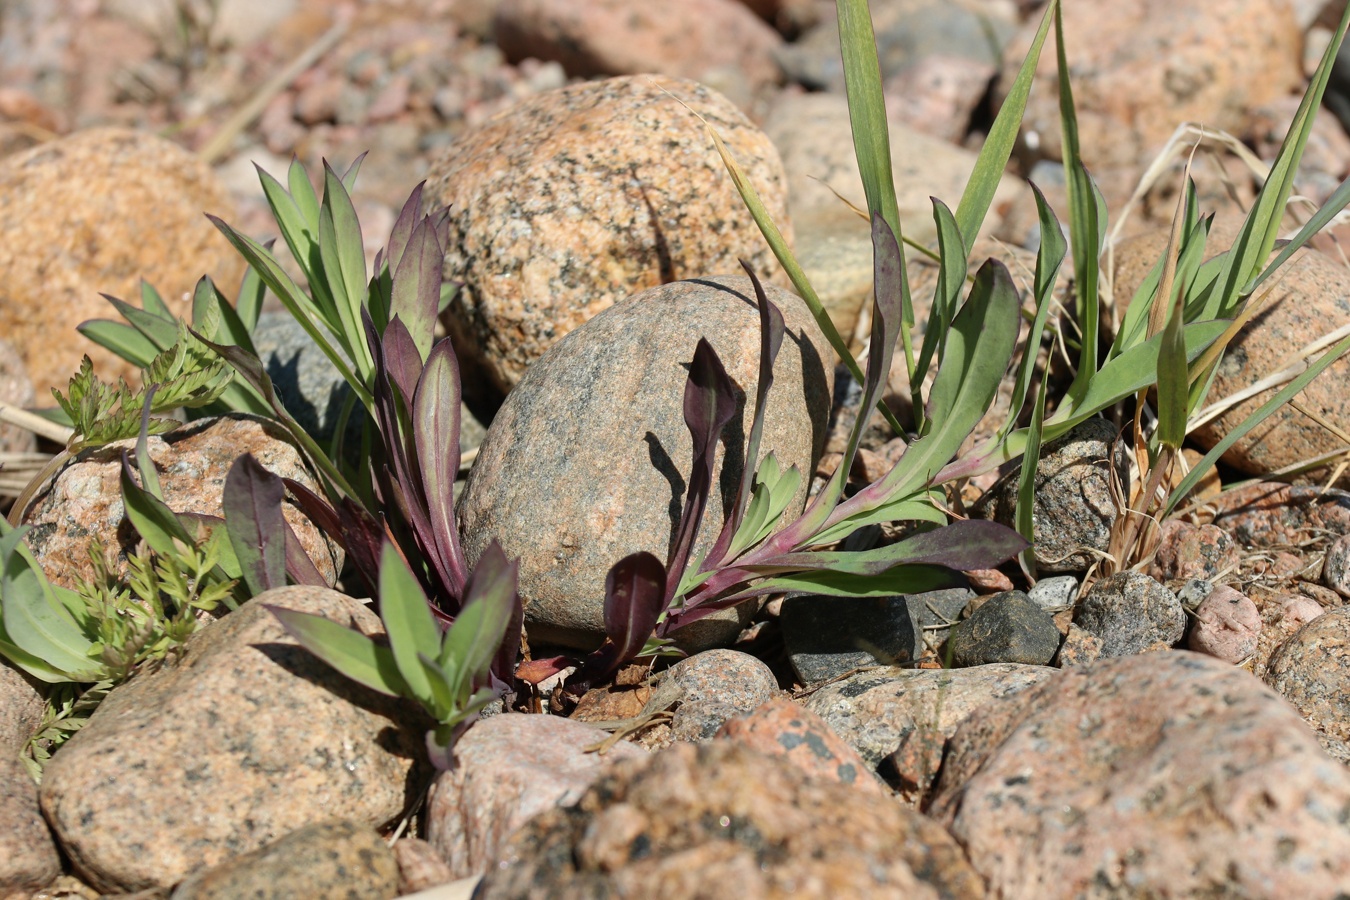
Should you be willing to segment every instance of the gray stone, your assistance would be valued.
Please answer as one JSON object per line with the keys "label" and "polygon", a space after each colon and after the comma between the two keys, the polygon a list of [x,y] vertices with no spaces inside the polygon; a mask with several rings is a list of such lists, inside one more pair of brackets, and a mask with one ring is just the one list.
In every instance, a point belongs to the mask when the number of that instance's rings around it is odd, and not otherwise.
{"label": "gray stone", "polygon": [[320,615],[373,635],[382,631],[378,618],[360,602],[328,589],[295,586],[268,591],[189,639],[182,657],[156,672],[140,675],[113,690],[87,723],[48,763],[40,793],[43,811],[77,871],[87,882],[105,892],[171,886],[191,873],[265,846],[288,834],[296,824],[341,816],[376,827],[404,809],[406,785],[417,760],[425,758],[423,737],[429,722],[408,704],[362,688],[299,647],[267,609],[268,603]]}
{"label": "gray stone", "polygon": [[371,825],[345,820],[309,824],[260,849],[234,857],[224,864],[186,878],[172,894],[172,900],[237,900],[245,897],[260,900],[286,900],[298,897],[340,897],[380,899],[398,897],[399,869],[393,852]]}
{"label": "gray stone", "polygon": [[1073,619],[1074,623],[1102,640],[1101,654],[1107,657],[1124,656],[1142,653],[1161,645],[1168,646],[1176,644],[1184,634],[1186,619],[1181,603],[1172,592],[1152,578],[1137,572],[1128,571],[1097,581],[1081,600]]}
{"label": "gray stone", "polygon": [[475,896],[483,900],[529,897],[581,900],[603,897],[743,898],[798,897],[808,898],[901,897],[973,900],[985,894],[957,845],[933,822],[886,797],[804,773],[790,759],[758,753],[736,740],[718,740],[701,745],[678,744],[646,761],[623,762],[593,786],[577,804],[543,813],[521,830],[492,867]]}
{"label": "gray stone", "polygon": [[[1129,491],[1129,458],[1125,444],[1114,444],[1117,434],[1115,427],[1103,418],[1092,418],[1042,448],[1035,479],[1033,511],[1034,531],[1033,550],[1038,571],[1049,573],[1086,571],[1109,546],[1111,527],[1118,514],[1112,488],[1113,473]],[[998,482],[973,507],[971,514],[1012,526],[1015,520],[1019,466]]]}
{"label": "gray stone", "polygon": [[771,141],[720,93],[689,80],[641,75],[578,84],[523,100],[454,142],[430,167],[427,196],[452,210],[444,276],[464,283],[447,310],[446,321],[466,369],[478,367],[499,393],[508,392],[547,348],[602,310],[636,292],[681,279],[741,271],[737,260],[743,258],[764,278],[773,279],[779,268],[728,176],[697,115],[717,130],[762,197],[775,221],[791,241],[783,166]]}
{"label": "gray stone", "polygon": [[1299,629],[1273,653],[1263,680],[1295,707],[1315,729],[1336,740],[1350,741],[1350,711],[1345,702],[1350,693],[1350,606],[1328,610]]}
{"label": "gray stone", "polygon": [[[598,645],[603,634],[604,581],[609,568],[625,555],[644,550],[666,559],[684,502],[691,455],[690,436],[682,415],[688,364],[701,337],[708,340],[748,399],[722,436],[707,510],[695,544],[695,555],[711,546],[733,501],[758,378],[759,323],[748,278],[717,277],[668,285],[640,293],[596,316],[557,345],[535,364],[498,412],[471,473],[460,510],[466,555],[473,562],[492,539],[520,563],[520,590],[532,640],[583,647]],[[827,345],[800,299],[769,286],[768,293],[784,314],[788,334],[776,363],[760,455],[773,451],[780,465],[811,473],[825,438],[831,390]],[[687,647],[697,649],[732,640],[753,608],[753,603],[707,618],[673,634]],[[804,479],[787,513],[801,511],[809,479]]]}
{"label": "gray stone", "polygon": [[428,799],[427,818],[428,840],[450,867],[450,879],[482,874],[516,831],[537,813],[576,802],[591,784],[614,762],[647,755],[633,743],[619,742],[604,755],[586,751],[609,737],[605,731],[557,716],[508,713],[478,722],[456,743],[456,768],[438,775]]}
{"label": "gray stone", "polygon": [[1078,597],[1080,586],[1079,578],[1068,575],[1054,576],[1040,579],[1027,593],[1031,601],[1046,611],[1054,613],[1070,608]]}
{"label": "gray stone", "polygon": [[835,732],[855,748],[870,765],[875,766],[899,749],[907,734],[919,728],[930,728],[948,738],[972,711],[985,703],[1007,697],[1057,673],[1046,667],[1009,664],[995,664],[966,669],[922,670],[891,668],[857,674],[825,686],[808,697],[803,705],[823,718]]}
{"label": "gray stone", "polygon": [[1334,590],[1342,597],[1350,598],[1350,536],[1342,535],[1330,543],[1325,552],[1322,576],[1322,581],[1325,586]]}
{"label": "gray stone", "polygon": [[6,752],[0,755],[0,837],[0,897],[8,897],[16,893],[34,890],[45,886],[61,872],[61,860],[51,834],[39,811],[37,786],[16,754]]}
{"label": "gray stone", "polygon": [[678,702],[677,717],[684,712],[683,739],[698,740],[706,739],[702,732],[710,728],[713,734],[726,721],[736,715],[752,711],[779,693],[777,681],[767,664],[748,654],[726,649],[715,649],[699,653],[677,663],[662,674],[652,695],[645,705],[646,712],[668,709]]}
{"label": "gray stone", "polygon": [[1109,898],[1144,897],[1336,897],[1350,884],[1350,770],[1327,756],[1291,708],[1247,673],[1208,656],[1181,652],[1106,660],[1066,671],[1022,693],[980,708],[961,726],[950,744],[929,813],[950,829],[988,885],[989,896]]}
{"label": "gray stone", "polygon": [[949,641],[953,665],[960,667],[978,666],[990,663],[1015,663],[1029,665],[1048,665],[1058,650],[1061,637],[1050,615],[1030,600],[1023,591],[1010,591],[991,596],[969,617],[953,628]]}
{"label": "gray stone", "polygon": [[779,620],[792,667],[803,684],[810,685],[834,678],[859,667],[911,663],[920,659],[928,648],[940,646],[949,628],[974,593],[966,588],[875,598],[842,598],[807,594],[785,598]]}

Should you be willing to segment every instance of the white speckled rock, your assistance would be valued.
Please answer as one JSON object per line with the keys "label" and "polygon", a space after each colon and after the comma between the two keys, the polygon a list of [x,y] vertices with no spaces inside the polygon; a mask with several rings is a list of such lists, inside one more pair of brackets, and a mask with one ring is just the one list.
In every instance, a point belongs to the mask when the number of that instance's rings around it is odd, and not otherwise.
{"label": "white speckled rock", "polygon": [[[687,368],[700,337],[707,337],[748,402],[727,428],[716,461],[711,495],[694,554],[712,545],[738,483],[758,378],[759,324],[748,278],[713,277],[663,286],[638,294],[592,319],[545,354],[509,396],[488,431],[464,494],[460,515],[467,557],[474,561],[492,539],[520,563],[520,590],[532,639],[584,647],[598,644],[603,634],[602,610],[606,572],[620,558],[643,549],[665,561],[683,504],[693,447],[682,415]],[[770,286],[768,294],[784,315],[788,333],[777,360],[760,453],[774,452],[781,466],[810,472],[825,440],[831,384],[827,345],[800,299]],[[690,625],[677,634],[695,650],[734,638],[742,621],[735,609]],[[789,512],[803,508],[805,479]]]}
{"label": "white speckled rock", "polygon": [[451,236],[446,249],[445,277],[465,284],[447,311],[451,333],[465,366],[480,366],[502,394],[509,390],[542,352],[575,327],[629,294],[664,283],[710,273],[739,271],[738,258],[745,258],[763,278],[777,272],[777,264],[726,173],[697,112],[722,136],[790,241],[792,234],[786,211],[786,180],[778,154],[766,136],[720,94],[695,82],[667,77],[631,76],[580,84],[538,95],[507,110],[459,140],[430,166],[429,195],[451,209]]}
{"label": "white speckled rock", "polygon": [[[87,452],[61,470],[49,488],[37,498],[23,519],[34,530],[25,538],[49,580],[73,589],[80,579],[94,577],[87,550],[90,535],[97,535],[117,558],[113,567],[124,572],[126,553],[134,549],[138,536],[125,520],[119,480],[121,451],[134,449],[134,441],[125,441]],[[176,512],[222,516],[222,488],[230,467],[239,456],[250,452],[269,471],[317,490],[319,486],[282,428],[269,420],[240,414],[199,420],[149,440],[149,453],[158,470],[166,502]],[[282,512],[321,574],[332,584],[342,566],[343,554],[293,503],[285,501]]]}
{"label": "white speckled rock", "polygon": [[976,711],[954,735],[930,812],[952,831],[996,897],[1333,897],[1350,882],[1350,770],[1325,755],[1310,730],[1286,704],[1246,672],[1209,657],[1182,651],[1106,660],[1069,670],[1031,689]]}
{"label": "white speckled rock", "polygon": [[264,603],[321,615],[374,635],[382,629],[378,618],[361,602],[327,589],[294,586],[267,592],[191,638],[180,661],[114,689],[82,730],[48,763],[40,793],[43,811],[80,876],[104,892],[172,886],[191,873],[269,844],[303,824],[336,816],[378,826],[404,809],[406,786],[416,759],[424,758],[423,733],[428,724],[406,704],[358,686],[296,645]]}
{"label": "white speckled rock", "polygon": [[647,753],[631,742],[619,742],[603,755],[585,751],[607,739],[608,733],[589,725],[556,716],[507,713],[482,720],[467,731],[456,745],[456,768],[437,776],[428,801],[427,824],[429,841],[449,865],[452,879],[484,874],[490,861],[500,854],[513,833],[539,812],[575,803],[609,765],[620,760],[645,757]]}

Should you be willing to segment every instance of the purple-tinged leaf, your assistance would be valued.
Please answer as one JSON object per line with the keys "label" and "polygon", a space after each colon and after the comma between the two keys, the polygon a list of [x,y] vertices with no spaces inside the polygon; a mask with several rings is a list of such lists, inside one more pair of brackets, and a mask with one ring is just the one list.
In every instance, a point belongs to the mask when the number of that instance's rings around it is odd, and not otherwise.
{"label": "purple-tinged leaf", "polygon": [[418,348],[415,340],[400,316],[395,315],[386,328],[382,340],[382,349],[387,375],[399,392],[398,400],[409,410],[423,369],[425,356]]}
{"label": "purple-tinged leaf", "polygon": [[291,479],[283,479],[300,508],[320,530],[340,544],[372,593],[378,585],[379,558],[385,536],[384,528],[361,506],[349,498],[342,498],[335,508],[304,485]]}
{"label": "purple-tinged leaf", "polygon": [[305,550],[293,529],[283,518],[285,529],[285,549],[286,573],[295,584],[322,587],[330,587]]}
{"label": "purple-tinged leaf", "polygon": [[425,179],[413,189],[403,207],[391,231],[387,247],[386,257],[390,272],[396,272],[414,229],[424,219],[422,198],[426,183]]}
{"label": "purple-tinged leaf", "polygon": [[577,660],[572,657],[563,655],[552,657],[534,659],[521,663],[514,673],[514,677],[529,684],[536,685],[572,666],[577,665]]}
{"label": "purple-tinged leaf", "polygon": [[900,565],[878,575],[861,575],[831,572],[810,572],[772,577],[735,592],[722,595],[672,613],[663,625],[662,636],[671,634],[722,609],[732,607],[752,597],[785,592],[807,592],[824,595],[864,598],[890,596],[966,586],[967,582],[964,575],[942,566]]}
{"label": "purple-tinged leaf", "polygon": [[413,399],[413,425],[416,451],[434,546],[449,577],[446,586],[456,597],[462,594],[467,572],[455,522],[453,492],[461,458],[459,441],[461,390],[458,364],[449,339],[444,339],[433,348],[424,368]]}
{"label": "purple-tinged leaf", "polygon": [[758,303],[760,334],[760,348],[758,382],[756,388],[756,402],[737,498],[714,545],[705,558],[702,568],[708,570],[722,562],[743,519],[752,494],[761,443],[768,393],[773,383],[773,370],[785,333],[785,325],[781,312],[768,298],[758,278],[749,264],[742,260],[741,264],[752,282]]}
{"label": "purple-tinged leaf", "polygon": [[626,556],[613,566],[607,575],[604,609],[604,623],[607,636],[618,648],[619,665],[635,658],[652,635],[660,615],[664,610],[663,595],[666,578],[665,568],[655,556],[644,551]]}
{"label": "purple-tinged leaf", "polygon": [[254,595],[286,585],[286,523],[282,514],[285,486],[279,477],[265,468],[250,454],[246,453],[235,460],[226,476],[222,497],[227,533],[240,565],[245,583]]}
{"label": "purple-tinged leaf", "polygon": [[[361,166],[369,151],[364,151],[354,159],[347,169],[341,176],[341,181],[343,185],[348,192],[352,191]],[[327,168],[327,164],[325,160],[325,168]]]}
{"label": "purple-tinged leaf", "polygon": [[458,664],[459,678],[472,680],[473,690],[490,686],[492,672],[504,644],[518,649],[520,633],[510,631],[512,624],[519,620],[515,612],[522,604],[517,590],[518,576],[518,563],[508,560],[495,539],[485,548],[465,589],[461,613],[446,634],[439,661],[442,667],[448,670],[452,662]]}
{"label": "purple-tinged leaf", "polygon": [[706,339],[700,338],[690,368],[684,396],[684,417],[693,441],[693,461],[684,504],[670,561],[664,604],[669,605],[687,564],[700,526],[712,485],[716,445],[723,429],[736,413],[736,389],[716,353]]}
{"label": "purple-tinged leaf", "polygon": [[422,220],[413,231],[394,276],[390,314],[391,320],[401,319],[408,331],[421,359],[426,360],[432,346],[441,289],[444,255],[429,217]]}
{"label": "purple-tinged leaf", "polygon": [[827,571],[863,575],[877,575],[899,564],[920,564],[939,565],[959,571],[992,568],[1014,557],[1029,545],[1016,531],[994,522],[981,520],[965,520],[914,535],[897,543],[864,551],[815,551],[784,554],[757,561],[745,569],[763,574],[799,571]]}

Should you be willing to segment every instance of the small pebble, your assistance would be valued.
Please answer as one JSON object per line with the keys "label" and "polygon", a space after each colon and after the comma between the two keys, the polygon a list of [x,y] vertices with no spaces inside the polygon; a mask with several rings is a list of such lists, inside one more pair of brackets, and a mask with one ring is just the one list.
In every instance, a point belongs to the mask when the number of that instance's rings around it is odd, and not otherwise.
{"label": "small pebble", "polygon": [[1229,586],[1220,584],[1196,608],[1196,620],[1190,631],[1187,643],[1188,649],[1210,655],[1236,665],[1242,663],[1256,652],[1262,623],[1260,614],[1253,600]]}
{"label": "small pebble", "polygon": [[1059,648],[1060,635],[1049,614],[1034,603],[1022,591],[1008,591],[991,597],[967,619],[953,628],[949,642],[954,666],[965,667],[997,663],[1015,663],[1047,666]]}
{"label": "small pebble", "polygon": [[1350,598],[1350,535],[1342,535],[1332,542],[1326,550],[1322,573],[1322,583],[1344,598]]}
{"label": "small pebble", "polygon": [[1071,607],[1079,595],[1080,585],[1078,577],[1070,575],[1060,575],[1040,579],[1027,593],[1032,602],[1048,612],[1057,612]]}

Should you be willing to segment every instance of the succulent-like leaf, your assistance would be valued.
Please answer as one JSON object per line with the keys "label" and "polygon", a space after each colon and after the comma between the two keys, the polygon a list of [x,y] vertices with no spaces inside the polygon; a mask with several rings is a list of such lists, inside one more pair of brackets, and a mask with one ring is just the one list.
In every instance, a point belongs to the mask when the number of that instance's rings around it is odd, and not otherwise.
{"label": "succulent-like leaf", "polygon": [[285,487],[280,477],[266,469],[251,454],[246,453],[235,460],[226,476],[222,497],[222,504],[228,537],[239,563],[244,580],[254,595],[286,584],[287,554],[287,524],[282,514]]}
{"label": "succulent-like leaf", "polygon": [[606,579],[606,595],[604,607],[604,621],[607,638],[616,646],[618,660],[620,664],[636,657],[652,634],[664,606],[663,595],[666,578],[665,568],[657,558],[650,553],[639,552],[623,558],[610,569]]}
{"label": "succulent-like leaf", "polygon": [[93,645],[57,597],[22,540],[28,528],[12,528],[0,517],[0,652],[34,676],[48,683],[97,680],[96,665],[89,655]]}
{"label": "succulent-like leaf", "polygon": [[463,609],[446,634],[440,657],[444,666],[454,659],[459,667],[460,687],[466,693],[489,684],[490,671],[504,641],[518,647],[520,633],[508,634],[508,628],[516,620],[515,611],[520,605],[517,589],[518,568],[515,562],[508,560],[494,540],[485,548],[466,587]]}
{"label": "succulent-like leaf", "polygon": [[107,294],[101,294],[113,306],[122,317],[161,351],[165,350],[173,346],[178,336],[177,319],[170,315],[159,315],[140,308]]}
{"label": "succulent-like leaf", "polygon": [[377,692],[391,696],[414,698],[398,667],[391,649],[376,643],[361,633],[320,616],[269,605],[267,609],[279,620],[287,632],[305,649],[347,677]]}
{"label": "succulent-like leaf", "polygon": [[143,540],[156,552],[163,555],[172,555],[175,551],[175,540],[190,545],[194,542],[177,517],[164,502],[136,484],[132,474],[132,469],[127,452],[122,452],[120,478],[124,509],[126,516]]}
{"label": "succulent-like leaf", "polygon": [[398,271],[403,255],[415,228],[424,220],[423,204],[422,199],[426,183],[425,179],[415,187],[405,202],[393,227],[387,244],[385,258],[390,272]]}
{"label": "succulent-like leaf", "polygon": [[423,219],[413,231],[393,279],[390,318],[402,319],[423,362],[427,359],[433,342],[439,302],[444,255],[430,217]]}

